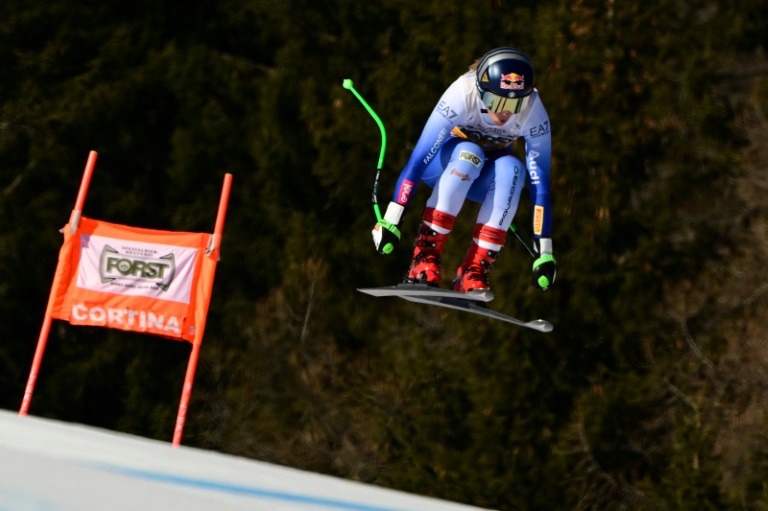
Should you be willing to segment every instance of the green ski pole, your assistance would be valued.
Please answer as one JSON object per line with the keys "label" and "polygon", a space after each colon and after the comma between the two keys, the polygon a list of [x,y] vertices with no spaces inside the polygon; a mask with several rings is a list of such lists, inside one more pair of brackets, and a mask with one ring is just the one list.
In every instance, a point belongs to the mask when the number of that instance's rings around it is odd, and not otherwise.
{"label": "green ski pole", "polygon": [[355,90],[351,79],[344,79],[342,84],[344,88],[350,90],[366,109],[373,118],[379,127],[381,134],[381,146],[376,175],[374,182],[372,197],[374,211],[378,222],[383,220],[377,200],[378,185],[381,171],[383,167],[384,157],[386,149],[386,130],[380,118],[360,94]]}
{"label": "green ski pole", "polygon": [[509,228],[529,253],[535,260],[538,257],[533,248],[531,243],[519,233],[516,226],[512,223]]}

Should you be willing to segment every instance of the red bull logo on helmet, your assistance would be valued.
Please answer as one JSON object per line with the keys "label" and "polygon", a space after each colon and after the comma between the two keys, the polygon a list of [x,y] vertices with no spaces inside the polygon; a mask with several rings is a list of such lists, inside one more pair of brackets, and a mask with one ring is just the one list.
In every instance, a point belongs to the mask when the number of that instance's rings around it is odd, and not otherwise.
{"label": "red bull logo on helmet", "polygon": [[502,89],[515,90],[521,90],[525,88],[524,80],[524,76],[513,72],[508,74],[501,76],[500,85]]}

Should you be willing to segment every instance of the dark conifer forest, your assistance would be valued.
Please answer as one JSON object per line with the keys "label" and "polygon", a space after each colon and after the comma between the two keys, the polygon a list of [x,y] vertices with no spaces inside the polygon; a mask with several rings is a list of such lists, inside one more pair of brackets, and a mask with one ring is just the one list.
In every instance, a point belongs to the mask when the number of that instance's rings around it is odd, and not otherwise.
{"label": "dark conifer forest", "polygon": [[[265,0],[82,2],[4,0],[0,11],[0,408],[19,410],[63,237],[89,151],[100,153],[83,214],[105,221],[153,229],[212,232],[224,173],[233,174],[232,192],[210,309],[183,444],[498,510],[768,510],[768,4],[763,0],[537,1]],[[495,309],[526,320],[542,317],[556,326],[548,335],[460,312],[363,295],[356,288],[396,284],[407,270],[426,187],[421,185],[406,214],[401,247],[387,257],[376,253],[369,233],[376,220],[370,200],[382,140],[375,122],[341,82],[348,78],[384,121],[388,139],[378,198],[385,204],[431,110],[446,87],[478,57],[496,46],[514,46],[531,55],[553,132],[552,192],[557,283],[546,293],[531,287],[531,257],[511,235],[491,274]],[[78,327],[54,320],[29,414],[171,442],[190,344],[99,327]],[[475,218],[468,203],[446,245],[444,271],[452,273],[466,252]],[[526,192],[514,223],[529,236],[531,217]]]}

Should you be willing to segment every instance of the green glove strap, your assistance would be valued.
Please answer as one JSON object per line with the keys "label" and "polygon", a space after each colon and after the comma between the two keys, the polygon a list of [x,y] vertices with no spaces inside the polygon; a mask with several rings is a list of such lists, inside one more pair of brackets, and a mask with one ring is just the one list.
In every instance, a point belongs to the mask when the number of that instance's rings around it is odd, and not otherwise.
{"label": "green glove strap", "polygon": [[551,254],[545,254],[534,261],[532,268],[534,270],[539,266],[547,262],[551,262],[556,263],[555,257]]}
{"label": "green glove strap", "polygon": [[391,223],[386,220],[383,219],[376,223],[380,225],[394,234],[398,239],[398,241],[401,237],[401,233],[399,229],[398,229],[396,225]]}

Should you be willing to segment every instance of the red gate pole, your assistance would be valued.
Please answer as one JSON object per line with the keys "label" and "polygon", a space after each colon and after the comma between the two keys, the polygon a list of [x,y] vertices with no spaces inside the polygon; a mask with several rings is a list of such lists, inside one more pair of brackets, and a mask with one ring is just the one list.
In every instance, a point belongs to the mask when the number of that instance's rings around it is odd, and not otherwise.
{"label": "red gate pole", "polygon": [[98,153],[94,151],[90,151],[86,166],[79,191],[76,201],[75,207],[72,212],[70,218],[70,231],[73,235],[76,232],[82,212],[85,200],[95,165]]}
{"label": "red gate pole", "polygon": [[[195,336],[189,360],[174,432],[172,446],[177,447],[180,445],[187,412],[191,395],[192,388],[202,342],[204,328],[196,329]],[[224,182],[221,194],[215,227],[210,246],[206,255],[213,257],[218,257],[219,246],[221,241],[228,202],[231,187],[232,175],[227,173],[224,178]]]}
{"label": "red gate pole", "polygon": [[[52,287],[44,320],[38,340],[37,346],[27,383],[22,403],[18,415],[23,416],[27,415],[35,385],[41,364],[52,322],[52,318],[49,311],[54,291]],[[96,163],[97,155],[96,151],[90,151],[76,201],[75,207],[72,212],[70,218],[70,232],[74,234],[77,229],[93,171]]]}

